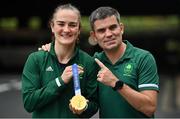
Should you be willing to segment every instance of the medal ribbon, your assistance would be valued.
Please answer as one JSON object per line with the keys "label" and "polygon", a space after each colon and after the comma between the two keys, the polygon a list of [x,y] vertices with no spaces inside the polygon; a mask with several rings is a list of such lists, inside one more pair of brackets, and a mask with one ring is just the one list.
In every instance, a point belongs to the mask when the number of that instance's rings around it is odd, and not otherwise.
{"label": "medal ribbon", "polygon": [[81,95],[81,92],[79,79],[78,68],[77,64],[73,64],[72,66],[73,76],[74,87],[75,95]]}

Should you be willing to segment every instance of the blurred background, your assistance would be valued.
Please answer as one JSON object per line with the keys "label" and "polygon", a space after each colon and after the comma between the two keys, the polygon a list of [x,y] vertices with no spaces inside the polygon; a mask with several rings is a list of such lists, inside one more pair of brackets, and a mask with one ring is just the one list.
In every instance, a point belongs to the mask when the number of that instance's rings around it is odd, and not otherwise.
{"label": "blurred background", "polygon": [[[180,0],[140,0],[136,1],[128,0],[75,0],[28,0],[24,1],[16,0],[1,0],[0,5],[0,118],[21,118],[19,117],[27,118],[32,116],[25,111],[23,107],[21,94],[20,90],[21,86],[21,75],[25,61],[30,53],[38,50],[41,45],[51,41],[51,33],[48,27],[48,21],[55,7],[60,4],[71,3],[80,9],[82,16],[82,25],[83,27],[80,38],[80,47],[91,55],[92,55],[97,51],[102,51],[99,47],[89,40],[88,41],[90,28],[89,26],[88,17],[93,10],[100,6],[110,6],[116,8],[121,13],[121,19],[125,26],[124,38],[130,41],[133,45],[150,51],[154,56],[157,62],[160,79],[160,88],[157,111],[155,117],[164,118],[169,117],[180,117],[180,7]],[[97,113],[94,117],[98,117]]]}

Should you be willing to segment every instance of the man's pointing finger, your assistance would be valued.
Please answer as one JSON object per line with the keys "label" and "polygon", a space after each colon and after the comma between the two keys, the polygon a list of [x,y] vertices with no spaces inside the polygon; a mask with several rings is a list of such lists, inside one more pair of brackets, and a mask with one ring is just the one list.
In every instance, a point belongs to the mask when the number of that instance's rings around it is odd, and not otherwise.
{"label": "man's pointing finger", "polygon": [[106,67],[99,59],[95,58],[96,63],[101,67],[99,68],[105,69]]}

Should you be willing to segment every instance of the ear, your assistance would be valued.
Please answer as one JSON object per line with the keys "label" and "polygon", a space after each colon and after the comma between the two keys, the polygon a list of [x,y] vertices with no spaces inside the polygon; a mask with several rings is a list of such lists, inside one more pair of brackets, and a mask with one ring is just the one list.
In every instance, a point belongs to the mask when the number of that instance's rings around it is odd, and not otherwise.
{"label": "ear", "polygon": [[54,24],[55,23],[51,22],[49,24],[52,32],[54,33],[54,28],[53,30]]}
{"label": "ear", "polygon": [[93,31],[90,31],[90,35],[88,39],[88,41],[91,45],[95,46],[93,45],[97,45],[97,38],[96,40],[95,35]]}
{"label": "ear", "polygon": [[120,23],[120,26],[121,34],[125,33],[124,32],[124,27],[123,23]]}
{"label": "ear", "polygon": [[91,39],[93,39],[96,43],[97,41],[97,40],[94,32],[92,31],[90,31],[90,35]]}

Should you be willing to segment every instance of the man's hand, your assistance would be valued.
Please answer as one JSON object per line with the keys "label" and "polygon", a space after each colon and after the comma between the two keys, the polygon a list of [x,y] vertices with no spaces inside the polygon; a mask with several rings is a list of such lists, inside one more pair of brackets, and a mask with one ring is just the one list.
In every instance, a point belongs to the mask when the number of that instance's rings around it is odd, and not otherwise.
{"label": "man's hand", "polygon": [[50,51],[51,43],[47,43],[49,44],[42,45],[40,49],[39,47],[38,50],[48,51],[49,52]]}
{"label": "man's hand", "polygon": [[99,60],[96,58],[95,59],[96,63],[100,66],[101,70],[98,72],[97,76],[97,80],[102,83],[108,86],[114,87],[116,82],[118,79],[104,64]]}

